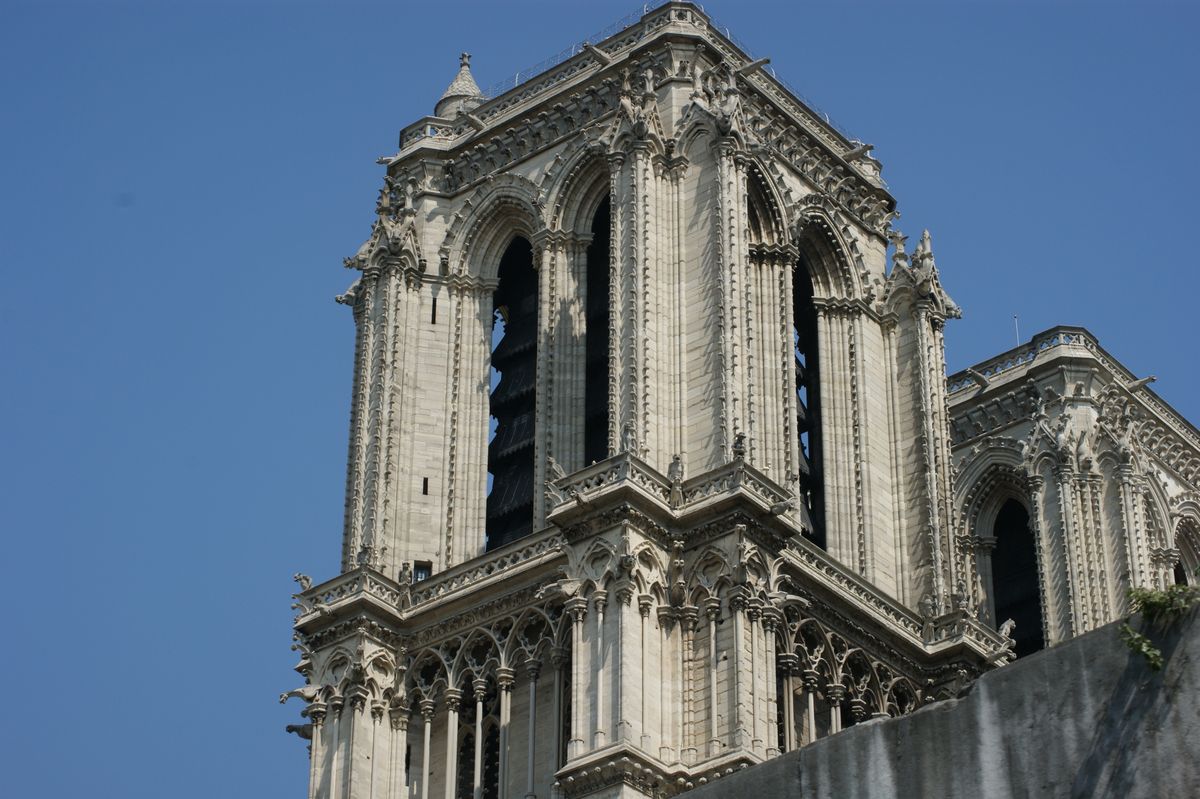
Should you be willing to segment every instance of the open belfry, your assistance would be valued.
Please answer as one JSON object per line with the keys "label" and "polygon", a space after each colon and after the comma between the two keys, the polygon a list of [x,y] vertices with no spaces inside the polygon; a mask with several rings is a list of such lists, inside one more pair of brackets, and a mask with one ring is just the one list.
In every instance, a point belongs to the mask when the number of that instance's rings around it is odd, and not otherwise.
{"label": "open belfry", "polygon": [[467,56],[432,114],[403,129],[398,154],[389,158],[370,237],[346,263],[357,277],[339,301],[351,309],[356,331],[341,573],[318,585],[299,574],[295,644],[305,685],[285,695],[305,702],[297,732],[310,742],[310,799],[663,797],[674,795],[869,719],[900,715],[961,692],[984,671],[1123,616],[1127,589],[1193,581],[1200,561],[1200,434],[1080,328],[1063,327],[946,380],[943,327],[960,312],[941,286],[930,235],[904,236],[871,146],[846,138],[689,2],[668,2],[631,19],[542,72],[489,97],[477,87]]}

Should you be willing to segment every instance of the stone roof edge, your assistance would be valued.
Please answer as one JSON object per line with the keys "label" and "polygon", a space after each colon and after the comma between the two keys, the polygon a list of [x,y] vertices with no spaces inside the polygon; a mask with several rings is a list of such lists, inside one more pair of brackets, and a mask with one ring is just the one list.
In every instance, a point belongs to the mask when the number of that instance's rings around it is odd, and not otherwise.
{"label": "stone roof edge", "polygon": [[[503,93],[487,100],[474,110],[474,116],[485,124],[480,128],[470,127],[461,133],[442,140],[449,151],[473,140],[569,89],[576,88],[628,59],[638,50],[657,40],[672,37],[694,37],[723,47],[715,49],[724,57],[734,56],[741,59],[740,67],[752,63],[754,59],[737,44],[724,35],[700,6],[688,0],[672,0],[647,13],[637,22],[594,44],[594,49],[606,52],[611,57],[607,63],[599,63],[591,50],[587,49],[531,77]],[[801,127],[816,135],[838,159],[855,148],[851,140],[775,77],[761,69],[746,77],[749,83]],[[605,48],[629,32],[677,9],[687,9],[699,16],[706,25],[691,32],[661,29],[608,53]],[[508,107],[494,110],[516,93],[556,72],[571,72],[575,75],[556,82]],[[450,123],[455,121],[425,116],[406,126],[400,132],[401,144],[411,132],[437,122]],[[420,142],[402,146],[392,163],[397,163],[412,152],[421,148]],[[796,104],[797,108],[787,108],[780,99]],[[758,81],[764,81],[771,91],[765,91]],[[599,69],[591,70],[592,64],[598,64]]]}

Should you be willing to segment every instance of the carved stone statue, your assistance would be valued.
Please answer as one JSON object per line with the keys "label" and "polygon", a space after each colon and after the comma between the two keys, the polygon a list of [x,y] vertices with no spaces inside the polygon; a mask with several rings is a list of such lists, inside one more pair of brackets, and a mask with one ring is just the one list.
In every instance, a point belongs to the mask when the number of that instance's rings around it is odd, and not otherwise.
{"label": "carved stone statue", "polygon": [[1010,640],[1014,640],[1013,632],[1016,626],[1016,622],[1013,619],[1009,618],[1002,623],[998,631],[1001,635]]}

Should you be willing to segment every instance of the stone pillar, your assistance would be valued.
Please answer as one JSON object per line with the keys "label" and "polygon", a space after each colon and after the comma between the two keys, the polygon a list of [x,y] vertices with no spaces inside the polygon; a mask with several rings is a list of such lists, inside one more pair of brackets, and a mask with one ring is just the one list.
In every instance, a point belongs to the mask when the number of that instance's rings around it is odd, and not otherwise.
{"label": "stone pillar", "polygon": [[[659,688],[659,734],[660,738],[659,759],[666,763],[674,762],[677,750],[671,745],[677,737],[680,728],[673,715],[669,697],[674,694],[668,689],[674,685],[678,685],[678,695],[682,697],[684,690],[682,675],[673,674],[677,661],[673,664],[673,659],[668,657],[668,646],[670,638],[670,628],[676,613],[671,607],[660,605],[657,609],[657,614],[659,633],[659,656],[657,662],[661,664],[663,672],[658,682]],[[683,715],[676,706],[673,714],[681,720]]]}
{"label": "stone pillar", "polygon": [[406,789],[408,781],[408,777],[406,765],[408,745],[407,740],[407,734],[409,721],[408,708],[400,706],[389,709],[389,718],[392,730],[391,765],[391,781],[387,795],[387,799],[407,799]]}
{"label": "stone pillar", "polygon": [[765,723],[766,757],[771,758],[780,754],[784,743],[778,735],[778,723],[779,717],[776,642],[775,633],[777,625],[781,620],[781,614],[773,606],[762,610],[763,648],[763,661],[765,668],[765,677],[766,687],[764,693],[766,709]]}
{"label": "stone pillar", "polygon": [[606,745],[609,713],[605,703],[605,684],[606,680],[604,650],[604,623],[607,592],[603,590],[596,590],[593,595],[593,602],[596,615],[595,636],[596,636],[595,647],[596,657],[592,671],[595,679],[596,727],[593,733],[592,747],[596,750]]}
{"label": "stone pillar", "polygon": [[840,709],[845,696],[845,686],[836,683],[826,685],[826,693],[830,706],[830,720],[831,724],[830,729],[831,735],[841,731],[841,714]]}
{"label": "stone pillar", "polygon": [[475,722],[473,776],[473,799],[481,799],[483,790],[482,777],[483,735],[483,703],[486,693],[486,680],[477,677],[472,684],[475,703]]}
{"label": "stone pillar", "polygon": [[500,707],[499,756],[499,799],[507,799],[510,777],[509,750],[509,742],[511,718],[511,693],[514,686],[514,670],[509,667],[499,667],[497,671],[497,679],[499,690]]}
{"label": "stone pillar", "polygon": [[807,732],[803,744],[810,744],[817,739],[817,732],[815,706],[815,697],[820,674],[816,669],[810,667],[805,669],[802,676],[806,699],[806,722]]}
{"label": "stone pillar", "polygon": [[327,709],[324,703],[314,702],[308,707],[308,716],[312,721],[313,725],[310,746],[310,773],[308,795],[308,799],[317,799],[319,792],[319,784],[322,774],[322,769],[318,766],[323,760],[325,753],[322,740],[326,733],[325,722]]}
{"label": "stone pillar", "polygon": [[340,696],[333,696],[330,701],[330,715],[329,722],[331,735],[329,763],[329,782],[331,799],[339,797],[344,785],[343,768],[343,756],[341,742],[341,729],[343,720],[344,698]]}
{"label": "stone pillar", "polygon": [[435,705],[433,699],[422,699],[420,703],[420,709],[424,724],[424,731],[422,755],[422,772],[420,777],[421,791],[421,799],[428,799],[429,795],[430,762],[431,748],[431,731]]}
{"label": "stone pillar", "polygon": [[690,736],[700,737],[695,725],[694,702],[695,680],[697,676],[689,666],[694,655],[694,636],[698,625],[699,609],[694,606],[684,606],[680,611],[681,644],[680,651],[681,684],[680,701],[679,744],[682,760],[689,765],[696,763],[698,756],[698,748],[694,746]]}
{"label": "stone pillar", "polygon": [[[742,665],[742,651],[745,644],[745,633],[746,599],[744,586],[735,588],[729,599],[729,605],[734,624],[734,645],[731,649],[731,659],[734,715],[730,745],[737,748],[745,748],[749,742],[745,724],[746,708],[744,696],[746,689]],[[749,675],[753,679],[754,663],[752,651]],[[714,688],[712,703],[714,718],[716,709]],[[712,632],[715,637],[715,624],[711,624]],[[713,678],[715,682],[716,671],[714,662]]]}
{"label": "stone pillar", "polygon": [[793,673],[796,667],[796,656],[791,653],[780,653],[777,658],[780,671],[783,675],[783,692],[784,736],[780,742],[781,752],[787,752],[797,748],[794,699],[795,693],[793,677]]}
{"label": "stone pillar", "polygon": [[1089,627],[1083,604],[1082,590],[1077,577],[1082,571],[1076,551],[1075,514],[1071,472],[1066,464],[1057,464],[1054,469],[1058,491],[1063,553],[1065,567],[1066,587],[1069,603],[1070,615],[1068,636],[1087,631]]}
{"label": "stone pillar", "polygon": [[576,597],[567,601],[564,607],[572,623],[571,678],[571,737],[568,743],[568,761],[579,757],[584,753],[585,743],[586,717],[584,711],[585,706],[582,686],[583,680],[583,625],[587,610],[587,600]]}
{"label": "stone pillar", "polygon": [[614,698],[617,711],[614,741],[632,741],[631,707],[635,690],[633,679],[633,668],[634,654],[630,639],[632,635],[632,625],[630,621],[634,585],[631,581],[623,580],[617,585],[617,635],[615,639],[614,664]]}
{"label": "stone pillar", "polygon": [[525,662],[529,680],[528,744],[527,751],[527,790],[524,799],[537,799],[536,791],[535,756],[536,750],[537,702],[538,679],[541,667],[540,660],[530,659]]}
{"label": "stone pillar", "polygon": [[[652,753],[652,737],[649,731],[650,725],[647,697],[648,686],[656,682],[661,686],[666,682],[666,675],[661,667],[656,677],[648,670],[647,653],[647,642],[649,617],[654,597],[643,593],[639,598],[638,608],[640,617],[638,678],[640,699],[638,731],[639,730],[639,744],[642,750],[648,753]],[[663,662],[660,654],[659,663]]]}
{"label": "stone pillar", "polygon": [[764,735],[761,729],[762,711],[760,707],[761,693],[759,688],[760,676],[760,663],[770,663],[759,656],[765,653],[765,644],[760,648],[760,609],[754,601],[748,606],[746,615],[750,626],[750,635],[751,667],[749,673],[750,712],[749,717],[751,736],[750,744],[753,750],[761,755],[764,742]]}
{"label": "stone pillar", "polygon": [[461,691],[455,688],[450,688],[445,690],[445,698],[447,713],[446,748],[445,781],[445,799],[455,799],[457,783],[457,772],[458,752],[457,741],[459,722],[458,712],[462,696]]}
{"label": "stone pillar", "polygon": [[716,597],[709,597],[705,602],[705,610],[709,633],[708,638],[709,670],[708,678],[709,696],[709,713],[710,725],[708,741],[708,757],[716,757],[720,752],[721,747],[718,733],[718,688],[717,684],[719,667],[717,655],[716,624],[720,614],[720,599]]}
{"label": "stone pillar", "polygon": [[993,627],[997,628],[1004,620],[996,619],[995,591],[992,567],[992,554],[996,546],[997,540],[992,536],[980,536],[977,533],[975,551],[977,573],[983,599],[982,604],[987,617]]}

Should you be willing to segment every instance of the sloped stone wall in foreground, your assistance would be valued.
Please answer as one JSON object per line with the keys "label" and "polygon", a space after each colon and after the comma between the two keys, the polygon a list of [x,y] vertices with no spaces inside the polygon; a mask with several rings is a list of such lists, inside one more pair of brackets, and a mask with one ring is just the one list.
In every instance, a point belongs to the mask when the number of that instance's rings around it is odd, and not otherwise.
{"label": "sloped stone wall in foreground", "polygon": [[689,792],[689,799],[724,797],[790,797],[856,799],[1059,797],[1186,797],[1200,794],[1200,619],[1195,611],[1164,633],[1150,632],[1167,662],[1161,673],[1150,670],[1141,656],[1130,653],[1121,640],[1117,622],[983,676],[964,697],[935,704],[906,717],[864,723],[763,764],[720,779]]}

